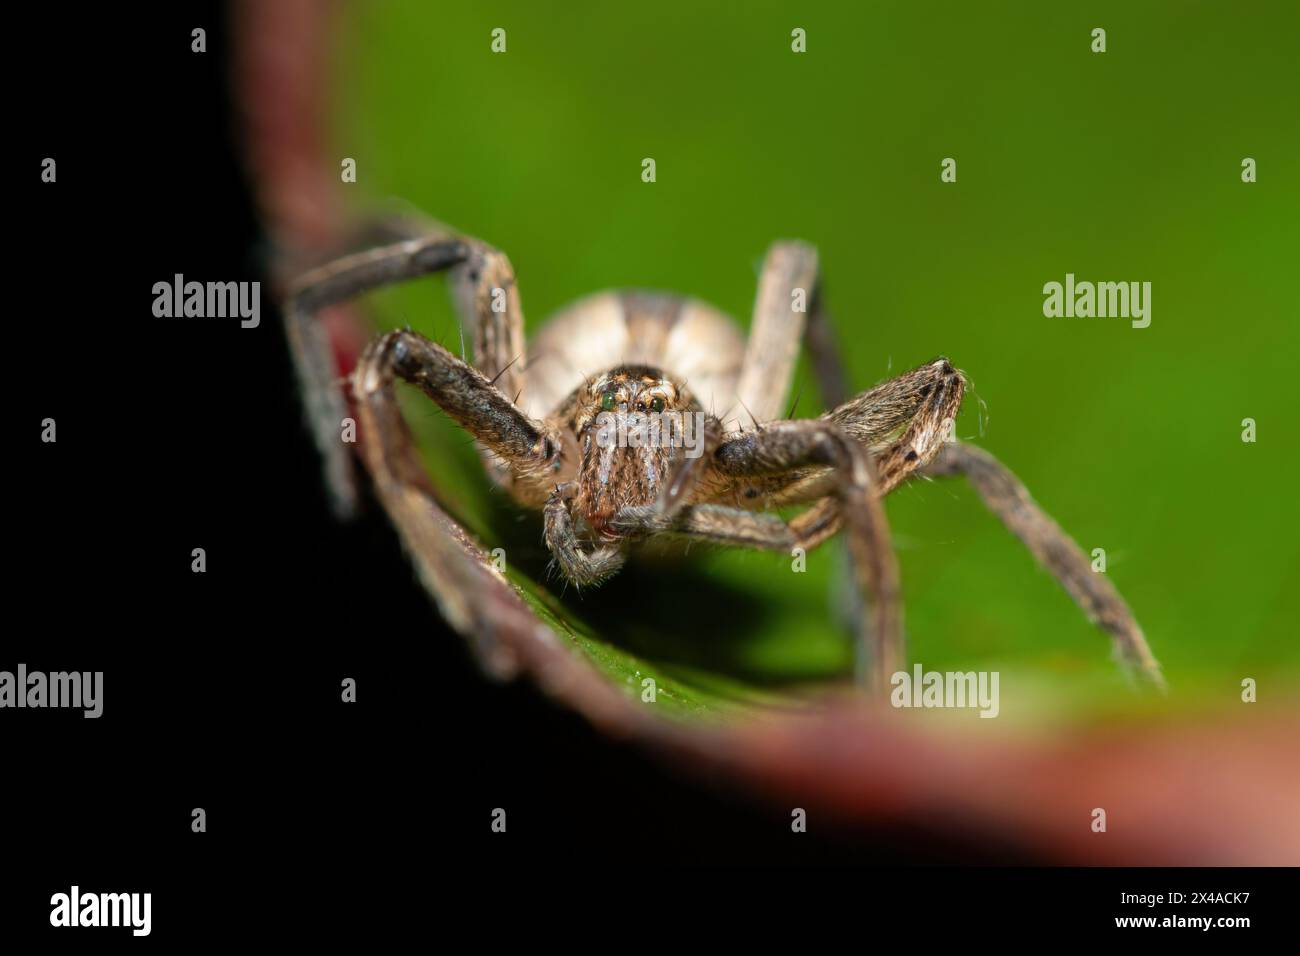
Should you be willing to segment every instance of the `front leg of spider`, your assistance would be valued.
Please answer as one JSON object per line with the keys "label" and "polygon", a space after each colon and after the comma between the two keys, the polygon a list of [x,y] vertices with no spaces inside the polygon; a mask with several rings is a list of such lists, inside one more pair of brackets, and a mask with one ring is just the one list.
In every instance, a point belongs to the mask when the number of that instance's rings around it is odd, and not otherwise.
{"label": "front leg of spider", "polygon": [[828,466],[835,479],[831,494],[847,527],[849,547],[857,585],[867,600],[869,611],[860,622],[859,635],[867,686],[876,693],[884,693],[890,677],[905,663],[897,565],[880,496],[875,467],[867,450],[849,438],[837,425],[823,420],[778,421],[723,443],[713,458],[717,470],[732,479],[741,481],[796,472],[811,466]]}
{"label": "front leg of spider", "polygon": [[587,550],[579,539],[574,527],[572,503],[579,491],[576,482],[566,482],[557,486],[543,507],[544,540],[564,578],[578,587],[597,585],[616,573],[624,564],[624,554],[619,546],[603,545]]}

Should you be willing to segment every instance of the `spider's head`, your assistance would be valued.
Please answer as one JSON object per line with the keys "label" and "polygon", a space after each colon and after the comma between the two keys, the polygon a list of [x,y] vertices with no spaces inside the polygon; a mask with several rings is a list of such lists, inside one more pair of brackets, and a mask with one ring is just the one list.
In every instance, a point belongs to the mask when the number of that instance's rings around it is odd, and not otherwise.
{"label": "spider's head", "polygon": [[647,366],[626,365],[597,377],[581,390],[574,424],[580,455],[576,507],[596,533],[607,538],[618,537],[609,524],[622,507],[653,504],[683,459],[698,457],[703,451],[705,415],[684,385],[672,382],[661,371]]}

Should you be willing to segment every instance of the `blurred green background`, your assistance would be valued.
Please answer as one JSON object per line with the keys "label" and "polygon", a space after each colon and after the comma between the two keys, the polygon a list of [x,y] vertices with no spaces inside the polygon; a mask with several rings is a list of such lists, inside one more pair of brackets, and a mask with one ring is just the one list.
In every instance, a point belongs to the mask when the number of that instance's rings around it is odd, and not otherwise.
{"label": "blurred green background", "polygon": [[[343,7],[336,76],[336,149],[358,161],[359,184],[340,187],[359,213],[407,203],[507,251],[516,268],[530,331],[573,298],[608,287],[666,288],[696,295],[748,322],[761,258],[772,239],[797,236],[818,245],[831,309],[855,389],[944,353],[973,381],[957,433],[999,455],[1085,550],[1106,548],[1109,574],[1136,612],[1181,708],[1233,704],[1243,676],[1258,678],[1266,702],[1300,687],[1295,401],[1300,146],[1297,7],[1289,3],[932,4],[452,3],[388,2]],[[694,550],[687,559],[645,560],[597,593],[540,595],[583,648],[620,680],[655,673],[675,703],[706,712],[735,697],[783,701],[789,688],[844,678],[852,663],[843,617],[842,549],[813,552],[805,574],[792,574],[788,556]],[[887,503],[900,558],[911,659],[930,669],[1000,669],[1006,717],[1138,704],[1109,658],[1108,642],[961,482],[908,484]],[[539,525],[490,492],[465,437],[418,395],[406,405],[455,508],[490,545],[504,543],[518,581],[546,580]],[[1152,321],[1044,318],[1042,286],[1070,272],[1080,280],[1152,282]],[[453,346],[457,324],[438,279],[372,297],[382,325],[409,324]],[[815,384],[803,365],[799,414],[818,412]],[[957,159],[957,183],[940,183],[942,158]],[[1241,183],[1242,158],[1258,161],[1258,183]],[[1106,28],[1107,52],[1090,52],[1092,28]],[[507,53],[489,51],[495,27],[507,30]],[[657,183],[641,182],[642,158],[656,159]],[[1241,442],[1244,417],[1258,421],[1258,442]],[[791,52],[793,28],[806,30],[807,53]],[[1013,687],[1027,706],[1007,707]]]}

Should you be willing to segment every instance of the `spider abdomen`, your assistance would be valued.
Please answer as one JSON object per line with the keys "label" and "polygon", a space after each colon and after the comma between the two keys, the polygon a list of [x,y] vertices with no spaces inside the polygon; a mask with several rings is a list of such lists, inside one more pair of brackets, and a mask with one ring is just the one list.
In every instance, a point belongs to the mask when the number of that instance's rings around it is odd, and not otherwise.
{"label": "spider abdomen", "polygon": [[582,383],[622,365],[642,365],[659,369],[676,381],[687,383],[705,410],[721,413],[732,406],[746,344],[734,319],[702,301],[667,293],[629,291],[601,293],[582,299],[561,311],[542,326],[527,345],[528,385],[518,403],[533,418],[549,418]]}

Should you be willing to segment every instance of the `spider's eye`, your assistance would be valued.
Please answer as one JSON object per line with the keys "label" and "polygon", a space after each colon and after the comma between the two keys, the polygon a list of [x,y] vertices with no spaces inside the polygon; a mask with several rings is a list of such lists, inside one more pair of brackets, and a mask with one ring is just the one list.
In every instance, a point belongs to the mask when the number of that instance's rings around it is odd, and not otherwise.
{"label": "spider's eye", "polygon": [[662,413],[665,407],[664,399],[660,397],[655,397],[650,404],[650,408],[653,413]]}
{"label": "spider's eye", "polygon": [[610,411],[614,409],[616,402],[616,391],[611,389],[604,393],[601,400],[601,409],[604,411]]}

